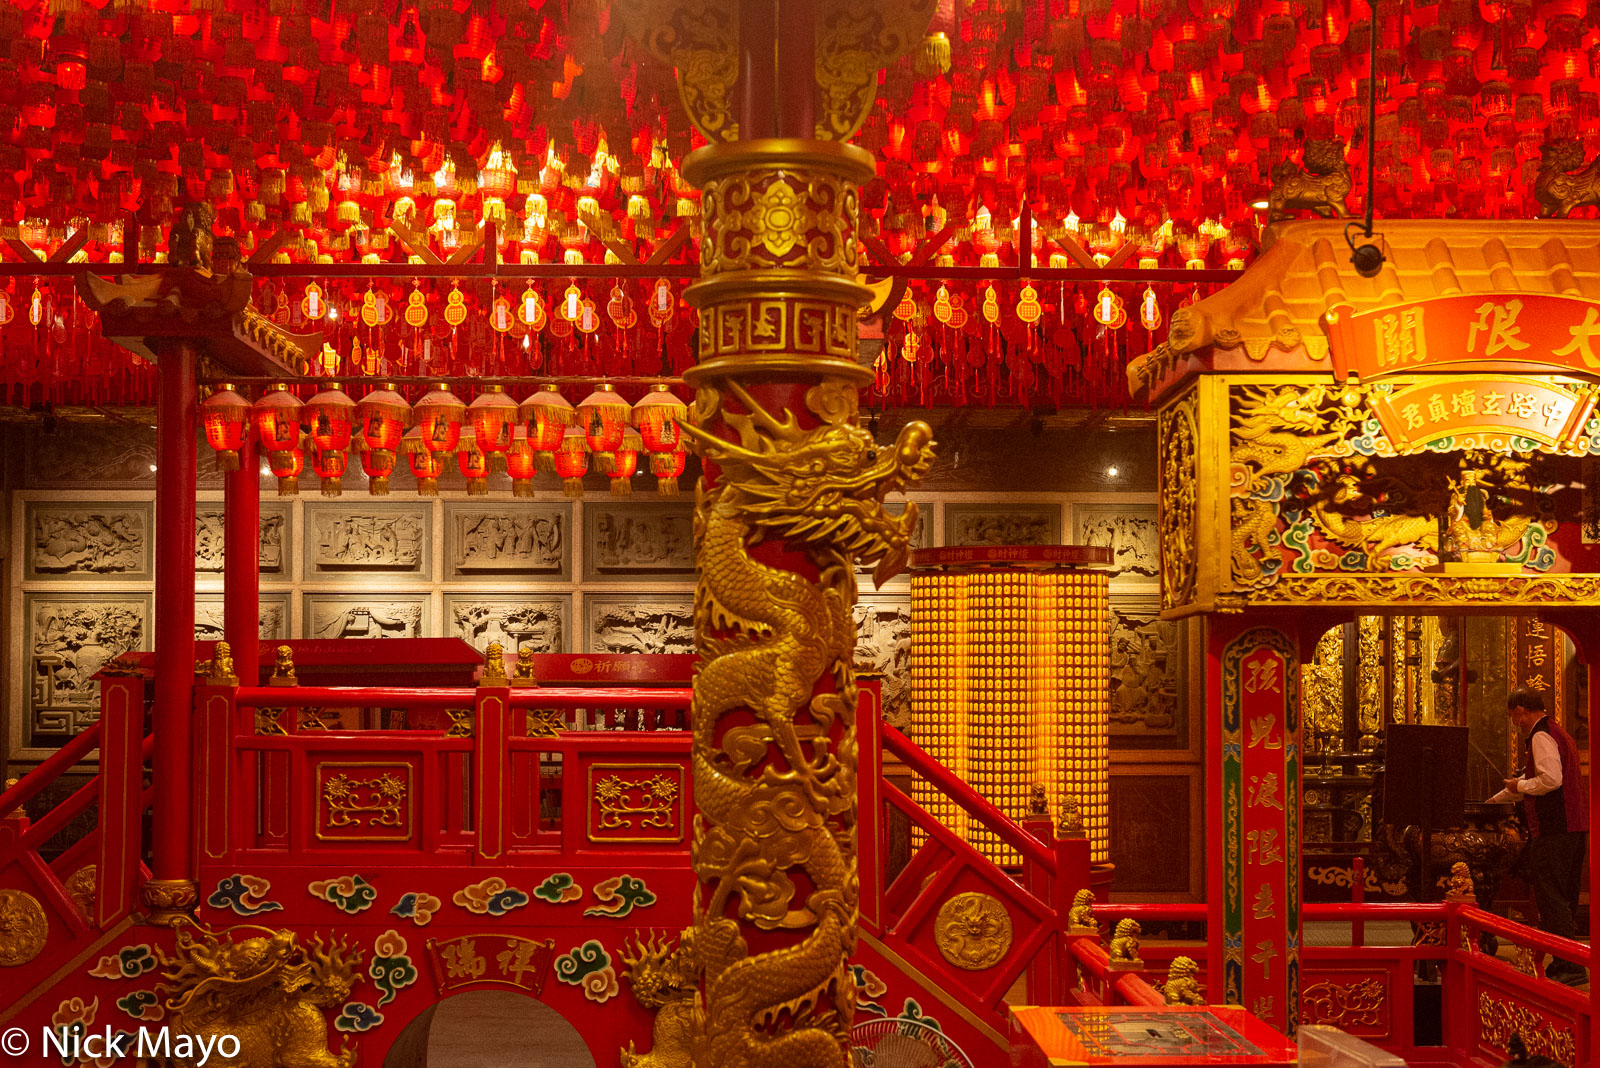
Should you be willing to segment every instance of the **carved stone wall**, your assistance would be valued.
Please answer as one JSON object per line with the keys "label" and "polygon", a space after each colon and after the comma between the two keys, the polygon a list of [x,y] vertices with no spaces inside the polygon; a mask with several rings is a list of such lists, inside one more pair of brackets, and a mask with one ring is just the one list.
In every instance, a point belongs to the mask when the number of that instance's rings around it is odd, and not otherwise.
{"label": "carved stone wall", "polygon": [[153,506],[145,503],[79,505],[38,502],[26,508],[25,575],[31,579],[68,579],[92,582],[105,579],[142,580],[153,575],[152,558]]}
{"label": "carved stone wall", "polygon": [[58,745],[98,720],[98,685],[91,679],[107,661],[125,651],[148,647],[151,607],[149,594],[72,593],[68,594],[26,593],[23,597],[23,633],[26,703],[22,710],[30,739],[45,747]]}
{"label": "carved stone wall", "polygon": [[[290,511],[287,502],[280,504],[263,504],[261,509],[258,566],[262,575],[280,575],[286,573],[290,550]],[[196,569],[198,573],[220,575],[224,568],[225,552],[224,512],[220,505],[197,508],[196,516]]]}

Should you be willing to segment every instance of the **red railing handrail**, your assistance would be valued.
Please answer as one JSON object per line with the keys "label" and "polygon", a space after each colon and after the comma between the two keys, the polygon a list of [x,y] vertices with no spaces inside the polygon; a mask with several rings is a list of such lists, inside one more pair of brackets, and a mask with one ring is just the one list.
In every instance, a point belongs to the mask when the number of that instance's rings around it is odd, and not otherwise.
{"label": "red railing handrail", "polygon": [[4,818],[40,793],[47,785],[98,746],[101,726],[98,721],[72,739],[21,778],[17,785],[0,794],[0,818]]}
{"label": "red railing handrail", "polygon": [[[29,825],[28,829],[16,842],[16,851],[36,850],[98,799],[100,784],[98,773],[66,799],[56,804],[45,814]],[[149,759],[153,752],[154,742],[153,736],[146,734],[141,745],[141,763]]]}
{"label": "red railing handrail", "polygon": [[1107,902],[1096,902],[1094,906],[1095,913],[1130,918],[1140,921],[1196,922],[1205,920],[1207,907],[1204,903],[1131,902],[1127,903]]}
{"label": "red railing handrail", "polygon": [[1165,1004],[1165,997],[1147,982],[1136,972],[1114,972],[1110,969],[1108,952],[1095,938],[1075,938],[1070,941],[1069,952],[1079,965],[1097,979],[1109,985],[1130,1005],[1161,1006]]}
{"label": "red railing handrail", "polygon": [[1462,904],[1457,906],[1461,920],[1481,930],[1514,940],[1517,944],[1543,951],[1580,964],[1587,968],[1592,950],[1586,944],[1549,933],[1486,911],[1474,905]]}
{"label": "red railing handrail", "polygon": [[884,723],[880,729],[884,747],[892,752],[908,766],[949,797],[1009,846],[1043,868],[1052,877],[1057,874],[1056,857],[1036,839],[894,727]]}
{"label": "red railing handrail", "polygon": [[[243,686],[237,688],[233,697],[237,705],[251,708],[296,706],[345,707],[399,706],[446,709],[474,707],[476,688],[413,687],[338,687],[316,686],[277,687]],[[519,709],[544,708],[561,710],[598,707],[683,709],[689,707],[693,691],[688,688],[581,687],[543,688],[519,687],[511,689],[510,707]]]}

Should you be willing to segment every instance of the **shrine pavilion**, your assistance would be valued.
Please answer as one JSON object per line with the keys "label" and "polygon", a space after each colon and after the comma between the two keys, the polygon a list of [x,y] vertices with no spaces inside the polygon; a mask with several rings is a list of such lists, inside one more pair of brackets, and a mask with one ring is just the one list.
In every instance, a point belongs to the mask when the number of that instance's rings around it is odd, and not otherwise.
{"label": "shrine pavilion", "polygon": [[6,0],[0,12],[0,1043],[6,1063],[274,1068],[975,1068],[1066,1065],[1589,1066],[1600,1034],[1591,999],[1593,709],[1600,706],[1600,5],[1574,0],[424,0],[375,3]]}

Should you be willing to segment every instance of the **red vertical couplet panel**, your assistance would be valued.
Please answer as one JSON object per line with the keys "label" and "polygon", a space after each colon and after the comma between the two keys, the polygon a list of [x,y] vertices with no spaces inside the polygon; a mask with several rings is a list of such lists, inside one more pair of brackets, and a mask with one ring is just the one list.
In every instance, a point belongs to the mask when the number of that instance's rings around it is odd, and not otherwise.
{"label": "red vertical couplet panel", "polygon": [[102,930],[121,920],[131,909],[140,864],[143,724],[144,718],[144,677],[137,675],[105,676],[101,689],[101,764],[99,780],[99,846],[96,871],[95,922]]}
{"label": "red vertical couplet panel", "polygon": [[1300,924],[1299,870],[1300,834],[1298,658],[1291,639],[1276,629],[1259,627],[1244,632],[1228,644],[1222,658],[1224,851],[1224,982],[1227,1001],[1245,1006],[1256,1016],[1292,1036],[1298,1024]]}
{"label": "red vertical couplet panel", "polygon": [[[199,758],[196,784],[199,804],[197,814],[201,854],[207,861],[224,859],[230,854],[229,831],[232,820],[233,788],[231,777],[233,750],[231,735],[234,725],[234,697],[236,690],[234,686],[206,685],[197,690],[198,720],[198,735],[196,748]],[[246,804],[253,802],[252,798],[239,800]]]}
{"label": "red vertical couplet panel", "polygon": [[[509,780],[509,755],[508,734],[512,718],[509,702],[510,690],[505,687],[480,687],[476,692],[474,724],[476,743],[473,765],[476,780],[474,784],[475,818],[478,857],[485,859],[499,859],[505,851],[506,829],[506,791]],[[582,815],[571,815],[573,819],[582,819]]]}
{"label": "red vertical couplet panel", "polygon": [[255,437],[247,433],[240,449],[240,469],[226,475],[224,505],[224,634],[230,644],[237,677],[246,686],[258,685],[259,619],[260,480]]}

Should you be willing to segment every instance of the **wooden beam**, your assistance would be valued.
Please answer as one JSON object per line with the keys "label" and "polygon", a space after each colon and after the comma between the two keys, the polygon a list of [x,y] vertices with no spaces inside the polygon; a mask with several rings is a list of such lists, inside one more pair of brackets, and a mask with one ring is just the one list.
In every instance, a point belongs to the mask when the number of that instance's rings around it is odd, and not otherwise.
{"label": "wooden beam", "polygon": [[397,239],[408,254],[420,257],[427,266],[443,267],[446,263],[428,247],[426,235],[417,233],[408,226],[397,219],[390,223],[389,230]]}
{"label": "wooden beam", "polygon": [[25,263],[34,264],[41,264],[47,262],[35,250],[17,238],[4,238],[5,245],[13,250]]}
{"label": "wooden beam", "polygon": [[287,240],[287,231],[279,229],[259,245],[247,260],[247,265],[256,265],[270,262],[272,258]]}
{"label": "wooden beam", "polygon": [[645,266],[659,266],[665,263],[690,237],[690,230],[686,224],[680,223],[678,227],[658,246],[645,262]]}
{"label": "wooden beam", "polygon": [[57,263],[68,263],[88,243],[88,226],[80,228],[67,238],[57,250],[49,256],[46,262]]}

